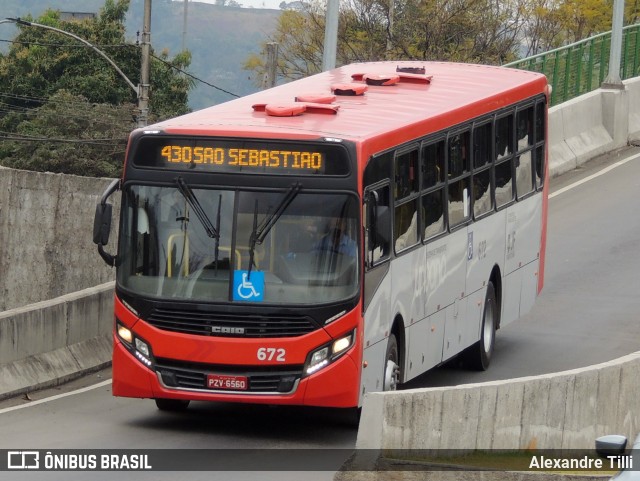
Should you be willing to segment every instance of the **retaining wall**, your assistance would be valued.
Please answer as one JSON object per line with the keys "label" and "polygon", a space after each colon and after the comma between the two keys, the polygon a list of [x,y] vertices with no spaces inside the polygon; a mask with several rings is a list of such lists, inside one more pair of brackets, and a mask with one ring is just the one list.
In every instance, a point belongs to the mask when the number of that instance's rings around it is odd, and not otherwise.
{"label": "retaining wall", "polygon": [[[92,178],[0,168],[0,312],[9,309],[53,298],[106,282],[114,279],[114,271],[105,264],[99,256],[92,240],[95,206],[111,179]],[[109,249],[116,251],[110,244]]]}

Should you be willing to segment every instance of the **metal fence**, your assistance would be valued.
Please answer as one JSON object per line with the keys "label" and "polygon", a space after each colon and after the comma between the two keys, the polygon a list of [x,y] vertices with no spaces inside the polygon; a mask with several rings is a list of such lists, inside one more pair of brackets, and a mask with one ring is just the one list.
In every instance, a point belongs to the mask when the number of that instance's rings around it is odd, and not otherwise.
{"label": "metal fence", "polygon": [[[506,64],[504,66],[543,73],[546,75],[552,88],[551,102],[552,106],[599,88],[608,74],[609,55],[611,40],[611,31],[554,50]],[[623,28],[622,50],[620,77],[623,80],[640,75],[640,24],[635,24]]]}

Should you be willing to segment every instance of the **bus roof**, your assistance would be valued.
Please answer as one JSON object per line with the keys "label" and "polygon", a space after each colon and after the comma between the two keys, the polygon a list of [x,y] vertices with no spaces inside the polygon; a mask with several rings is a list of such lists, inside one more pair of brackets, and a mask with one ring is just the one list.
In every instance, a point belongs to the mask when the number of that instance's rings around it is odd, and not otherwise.
{"label": "bus roof", "polygon": [[[169,134],[219,136],[242,136],[264,138],[308,139],[328,137],[357,141],[362,141],[392,132],[413,131],[412,127],[433,131],[465,121],[546,91],[547,81],[543,74],[495,66],[439,62],[402,62],[357,63],[341,67],[221,104],[145,127],[143,131],[162,131]],[[391,86],[368,85],[364,95],[337,96],[331,104],[339,106],[337,111],[308,111],[296,116],[272,116],[263,110],[254,110],[253,105],[267,105],[289,109],[297,96],[332,96],[332,86],[339,84],[366,84],[361,80],[354,80],[353,75],[363,74],[389,76],[395,74],[397,67],[419,69],[424,67],[425,75],[413,75],[413,80],[430,77],[430,82],[401,82]],[[416,132],[408,132],[407,138],[415,137]]]}

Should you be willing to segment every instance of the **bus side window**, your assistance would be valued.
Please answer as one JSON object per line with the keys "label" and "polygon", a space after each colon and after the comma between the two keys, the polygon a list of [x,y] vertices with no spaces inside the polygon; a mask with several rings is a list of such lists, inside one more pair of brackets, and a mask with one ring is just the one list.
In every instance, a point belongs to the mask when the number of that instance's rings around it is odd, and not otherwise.
{"label": "bus side window", "polygon": [[513,127],[514,114],[510,114],[497,119],[496,124],[496,137],[495,141],[496,145],[495,158],[495,192],[496,204],[498,208],[512,201],[514,197],[513,174],[513,156],[514,152]]}
{"label": "bus side window", "polygon": [[396,252],[403,250],[417,244],[420,239],[417,214],[418,210],[418,201],[419,181],[418,169],[419,151],[417,147],[398,155],[395,160],[394,205],[394,243]]}
{"label": "bus side window", "polygon": [[423,146],[422,153],[422,187],[423,193],[421,201],[421,222],[424,231],[423,233],[424,239],[428,239],[443,232],[445,228],[444,202],[445,180],[444,176],[445,172],[445,141],[442,139]]}
{"label": "bus side window", "polygon": [[531,106],[518,111],[516,117],[516,130],[517,150],[518,152],[515,164],[516,168],[516,190],[518,199],[532,192],[534,188],[533,165],[533,150],[532,148],[534,140],[534,108],[532,104]]}
{"label": "bus side window", "polygon": [[546,132],[545,119],[546,107],[545,102],[541,101],[536,104],[535,111],[535,168],[536,184],[537,188],[543,188],[544,180],[545,175],[544,170],[545,153],[544,144]]}
{"label": "bus side window", "polygon": [[514,153],[513,142],[513,115],[510,114],[497,119],[496,124],[496,136],[495,140],[496,148],[495,152],[496,156],[496,160],[500,160],[506,158]]}
{"label": "bus side window", "polygon": [[473,164],[474,168],[473,179],[473,194],[474,204],[473,208],[474,214],[477,217],[493,210],[492,181],[491,170],[492,162],[492,144],[493,134],[491,121],[474,128],[473,137],[474,148],[473,155]]}
{"label": "bus side window", "polygon": [[448,138],[448,191],[449,197],[448,202],[449,222],[450,226],[454,226],[466,220],[470,214],[469,204],[470,198],[470,135],[469,131],[463,131]]}

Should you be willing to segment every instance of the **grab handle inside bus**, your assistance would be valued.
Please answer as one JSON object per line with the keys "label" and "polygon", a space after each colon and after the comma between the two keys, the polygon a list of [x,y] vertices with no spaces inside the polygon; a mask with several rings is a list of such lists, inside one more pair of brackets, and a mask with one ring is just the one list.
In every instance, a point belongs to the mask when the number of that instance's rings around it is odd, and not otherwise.
{"label": "grab handle inside bus", "polygon": [[110,234],[112,218],[112,204],[108,204],[107,200],[119,187],[120,179],[115,179],[107,188],[103,194],[100,202],[97,204],[94,218],[93,241],[98,247],[98,252],[105,262],[112,267],[115,265],[116,257],[104,251],[103,247],[108,243]]}

